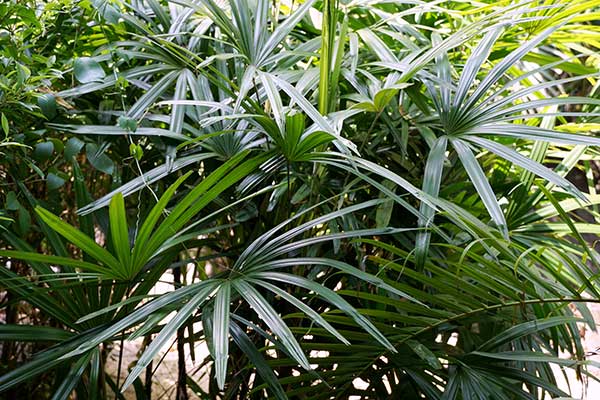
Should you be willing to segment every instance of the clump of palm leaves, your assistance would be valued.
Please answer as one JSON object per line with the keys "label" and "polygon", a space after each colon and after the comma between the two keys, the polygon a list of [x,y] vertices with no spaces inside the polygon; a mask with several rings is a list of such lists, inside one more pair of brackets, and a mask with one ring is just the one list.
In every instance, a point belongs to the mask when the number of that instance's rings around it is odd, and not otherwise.
{"label": "clump of palm leaves", "polygon": [[[175,338],[182,356],[184,345],[207,344],[209,381],[196,382],[180,363],[177,399],[185,398],[185,386],[202,398],[279,398],[535,399],[570,396],[559,386],[552,365],[576,370],[578,379],[591,378],[579,331],[581,324],[596,328],[588,304],[600,301],[597,279],[600,257],[589,239],[599,232],[594,164],[600,139],[596,137],[599,102],[596,92],[598,31],[593,23],[599,9],[595,1],[456,2],[450,3],[309,0],[304,2],[149,0],[124,3],[98,1],[93,33],[80,39],[100,47],[72,61],[76,84],[56,94],[73,108],[47,126],[56,138],[76,146],[65,172],[74,177],[75,204],[48,210],[46,199],[35,199],[23,184],[18,195],[28,200],[42,239],[37,247],[10,231],[1,231],[0,257],[27,268],[0,270],[0,287],[12,295],[8,307],[23,301],[47,317],[48,325],[0,324],[0,340],[53,343],[0,377],[0,392],[34,384],[36,375],[52,381],[53,398],[111,398],[133,386],[138,399],[148,397],[152,364]],[[105,366],[107,348],[144,336],[146,344],[124,382]],[[86,164],[113,177],[94,196],[79,164]],[[157,281],[177,275],[173,290],[159,295],[150,294]],[[193,268],[192,281],[181,283],[179,274]]]}

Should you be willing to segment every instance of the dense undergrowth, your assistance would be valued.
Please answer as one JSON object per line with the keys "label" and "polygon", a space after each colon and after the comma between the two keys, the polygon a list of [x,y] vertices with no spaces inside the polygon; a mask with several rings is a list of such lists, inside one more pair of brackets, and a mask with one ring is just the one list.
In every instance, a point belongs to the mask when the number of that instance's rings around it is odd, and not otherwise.
{"label": "dense undergrowth", "polygon": [[[600,62],[599,1],[420,1],[114,0],[10,0],[0,3],[0,258],[0,395],[7,399],[113,399],[123,391],[133,398],[148,399],[160,353],[172,347],[182,353],[171,398],[247,399],[535,399],[570,397],[556,386],[556,371],[574,369],[579,380],[592,379],[579,332],[581,327],[596,328],[587,304],[600,301],[600,257],[595,248],[600,197],[596,192],[600,120],[597,78]],[[107,368],[107,357],[127,340],[144,339],[136,364]],[[195,361],[207,374],[198,380],[185,370],[184,354],[205,343],[211,355]],[[171,289],[156,296],[152,289],[166,279]],[[126,381],[116,377],[127,369]]]}

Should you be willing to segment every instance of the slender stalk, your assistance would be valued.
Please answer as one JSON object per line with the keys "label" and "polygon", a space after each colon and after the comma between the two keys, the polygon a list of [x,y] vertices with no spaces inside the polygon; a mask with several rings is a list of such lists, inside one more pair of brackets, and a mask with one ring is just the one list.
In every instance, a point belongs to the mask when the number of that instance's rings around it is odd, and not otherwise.
{"label": "slender stalk", "polygon": [[330,110],[330,77],[332,64],[333,60],[334,42],[336,30],[337,18],[337,4],[336,0],[324,0],[323,6],[322,27],[321,39],[320,62],[319,98],[318,104],[320,113],[324,115],[328,114]]}
{"label": "slender stalk", "polygon": [[[337,18],[337,0],[324,0],[323,4],[322,19],[321,45],[320,54],[320,71],[319,86],[318,107],[320,114],[327,115],[330,110],[330,76],[333,58],[334,46]],[[310,202],[314,201],[313,195],[318,191],[319,177],[322,175],[324,168],[315,163],[313,166],[313,174],[311,182]],[[318,148],[321,152],[324,148]],[[316,199],[318,202],[318,194]]]}
{"label": "slender stalk", "polygon": [[[348,30],[348,17],[346,13],[344,13],[343,19],[337,41],[335,41],[335,35],[333,35],[332,46],[335,44],[335,54],[332,61],[329,97],[329,112],[337,111],[336,107],[340,92],[339,87],[339,80],[343,58],[345,51],[345,46]],[[337,15],[335,21],[337,24]],[[336,7],[336,13],[337,11],[337,5]]]}
{"label": "slender stalk", "polygon": [[[184,339],[185,326],[181,326],[177,331],[178,372],[177,388],[176,393],[176,400],[188,400],[186,381],[187,376],[186,369],[184,344],[185,346],[185,337]],[[176,266],[173,270],[173,281],[175,290],[179,289],[182,286],[181,281],[181,268]]]}

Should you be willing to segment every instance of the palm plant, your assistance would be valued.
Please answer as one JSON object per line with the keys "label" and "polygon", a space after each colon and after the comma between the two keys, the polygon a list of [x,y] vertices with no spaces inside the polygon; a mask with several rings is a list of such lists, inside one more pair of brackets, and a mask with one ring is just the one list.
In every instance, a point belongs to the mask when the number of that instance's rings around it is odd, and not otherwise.
{"label": "palm plant", "polygon": [[[559,388],[551,364],[575,369],[580,378],[589,375],[579,325],[596,326],[587,304],[600,301],[596,270],[600,257],[583,235],[596,234],[597,203],[591,163],[596,158],[598,105],[593,54],[597,30],[585,21],[596,17],[596,1],[582,0],[572,7],[558,0],[492,3],[305,2],[148,0],[99,6],[95,33],[81,39],[101,47],[73,61],[73,74],[80,84],[57,93],[82,109],[47,127],[58,137],[85,146],[89,163],[114,177],[92,202],[78,163],[71,163],[77,184],[77,215],[69,223],[45,209],[33,196],[29,197],[45,241],[37,249],[6,231],[0,255],[12,263],[26,262],[31,270],[1,272],[0,286],[49,317],[53,326],[1,325],[0,339],[45,341],[56,343],[0,378],[0,392],[54,369],[54,399],[67,398],[74,391],[83,398],[107,398],[134,385],[137,398],[146,397],[140,377],[176,334],[177,342],[205,343],[210,354],[202,363],[212,377],[206,384],[180,373],[179,383],[205,398],[326,398],[535,399],[570,396],[565,388]],[[151,339],[122,383],[103,368],[106,347],[143,336]],[[194,281],[158,296],[148,294],[165,273],[189,264],[195,267]],[[103,96],[114,97],[118,105],[98,113],[84,110]],[[580,168],[592,178],[585,187],[568,178]],[[117,165],[130,156],[132,168],[99,168],[100,160]],[[156,204],[141,201],[144,190],[155,194]],[[584,31],[589,45],[576,38]]]}

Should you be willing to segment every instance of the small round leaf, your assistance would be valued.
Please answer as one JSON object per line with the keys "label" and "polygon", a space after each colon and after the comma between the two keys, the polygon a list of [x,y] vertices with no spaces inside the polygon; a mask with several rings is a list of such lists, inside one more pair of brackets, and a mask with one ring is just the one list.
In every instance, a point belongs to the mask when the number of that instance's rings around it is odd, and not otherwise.
{"label": "small round leaf", "polygon": [[54,150],[54,144],[50,141],[45,141],[47,142],[42,142],[35,145],[34,156],[35,159],[39,161],[44,161],[50,158],[51,157]]}

